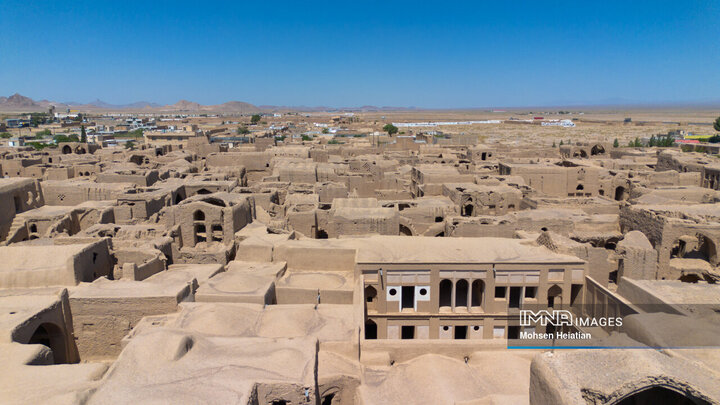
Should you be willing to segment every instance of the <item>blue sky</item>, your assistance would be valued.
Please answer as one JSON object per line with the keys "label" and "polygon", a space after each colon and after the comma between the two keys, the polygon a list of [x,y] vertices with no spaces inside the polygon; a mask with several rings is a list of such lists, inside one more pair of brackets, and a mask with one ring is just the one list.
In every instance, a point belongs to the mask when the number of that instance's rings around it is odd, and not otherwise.
{"label": "blue sky", "polygon": [[559,105],[579,104],[716,102],[720,100],[720,1],[714,1],[470,1],[258,1],[86,1],[56,2],[2,0],[0,7],[0,96],[17,92],[36,99],[88,102],[96,98],[118,104],[143,100],[165,104],[185,99],[211,105],[237,99],[255,104],[325,106],[412,106],[438,108]]}

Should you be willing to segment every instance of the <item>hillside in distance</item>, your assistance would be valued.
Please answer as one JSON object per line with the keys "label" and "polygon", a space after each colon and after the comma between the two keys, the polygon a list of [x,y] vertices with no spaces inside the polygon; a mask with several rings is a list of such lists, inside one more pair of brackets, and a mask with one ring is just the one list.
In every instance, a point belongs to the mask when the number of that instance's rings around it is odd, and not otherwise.
{"label": "hillside in distance", "polygon": [[216,105],[204,105],[194,102],[183,100],[171,105],[164,105],[143,101],[119,105],[111,104],[98,99],[89,103],[65,102],[60,102],[44,100],[36,100],[16,93],[8,97],[0,96],[0,112],[46,112],[51,106],[55,106],[56,111],[63,111],[69,109],[85,112],[104,112],[121,111],[156,112],[199,113],[252,114],[262,112],[261,109],[249,103],[238,101],[232,101]]}

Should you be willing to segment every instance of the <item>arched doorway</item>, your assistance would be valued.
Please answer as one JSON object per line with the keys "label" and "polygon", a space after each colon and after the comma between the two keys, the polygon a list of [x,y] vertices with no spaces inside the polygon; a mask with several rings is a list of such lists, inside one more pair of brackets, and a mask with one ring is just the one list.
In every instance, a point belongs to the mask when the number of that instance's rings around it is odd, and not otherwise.
{"label": "arched doorway", "polygon": [[591,149],[591,155],[605,154],[605,150],[603,146],[598,144],[599,145],[594,145]]}
{"label": "arched doorway", "polygon": [[368,311],[371,310],[376,310],[377,294],[377,290],[372,286],[367,286],[364,291],[365,298],[366,304],[366,308]]}
{"label": "arched doorway", "polygon": [[471,308],[480,308],[482,307],[484,291],[485,288],[483,280],[474,280],[472,284],[471,291]]}
{"label": "arched doorway", "polygon": [[622,405],[706,405],[711,404],[703,399],[688,395],[663,386],[651,386],[631,394],[621,399],[617,404]]}
{"label": "arched doorway", "polygon": [[551,308],[560,308],[562,305],[562,289],[558,285],[554,285],[548,289],[547,297],[548,307]]}
{"label": "arched doorway", "polygon": [[468,200],[463,206],[461,215],[467,217],[469,217],[473,215],[474,207],[472,200]]}
{"label": "arched doorway", "polygon": [[372,320],[368,319],[365,323],[365,339],[377,339],[377,324]]}
{"label": "arched doorway", "polygon": [[452,304],[452,288],[453,290],[452,280],[445,279],[440,282],[439,288],[440,289],[439,300],[439,307],[445,307],[450,308]]}
{"label": "arched doorway", "polygon": [[622,201],[626,199],[627,198],[625,188],[622,186],[618,186],[615,190],[615,197],[614,197],[616,201]]}
{"label": "arched doorway", "polygon": [[694,236],[687,235],[680,238],[673,243],[670,253],[670,258],[700,259],[708,262],[713,266],[718,265],[717,250],[715,243],[708,237],[699,233]]}
{"label": "arched doorway", "polygon": [[576,157],[585,158],[588,156],[586,151],[583,149],[581,149],[573,153],[573,157]]}
{"label": "arched doorway", "polygon": [[411,230],[407,226],[400,224],[399,227],[399,234],[401,235],[408,236],[412,236],[413,234]]}
{"label": "arched doorway", "polygon": [[463,307],[468,307],[468,294],[469,284],[467,280],[461,279],[456,282],[456,287],[455,306],[456,308]]}
{"label": "arched doorway", "polygon": [[63,364],[67,363],[66,339],[60,327],[52,323],[43,323],[37,327],[35,331],[28,341],[28,344],[40,344],[46,346],[51,350],[53,357],[53,362],[56,364]]}

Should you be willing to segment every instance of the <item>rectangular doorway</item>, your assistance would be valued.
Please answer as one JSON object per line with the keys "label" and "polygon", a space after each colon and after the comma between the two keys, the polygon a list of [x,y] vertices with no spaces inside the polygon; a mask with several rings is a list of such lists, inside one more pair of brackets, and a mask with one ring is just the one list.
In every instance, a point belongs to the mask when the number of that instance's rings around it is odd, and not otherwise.
{"label": "rectangular doorway", "polygon": [[402,310],[407,308],[414,309],[414,300],[415,286],[402,286],[401,296],[402,302]]}

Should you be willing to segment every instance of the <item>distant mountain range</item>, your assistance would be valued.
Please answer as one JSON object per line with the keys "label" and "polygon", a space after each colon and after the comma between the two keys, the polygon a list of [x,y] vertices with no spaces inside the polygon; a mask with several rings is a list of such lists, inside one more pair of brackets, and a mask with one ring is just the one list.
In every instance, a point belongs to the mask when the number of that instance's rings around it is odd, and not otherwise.
{"label": "distant mountain range", "polygon": [[237,101],[232,101],[217,105],[204,105],[194,102],[183,100],[171,105],[163,105],[142,101],[129,104],[118,105],[110,104],[98,99],[89,103],[67,102],[59,102],[44,100],[37,101],[17,93],[7,97],[0,96],[0,111],[9,112],[38,112],[47,111],[51,106],[55,106],[56,111],[61,112],[68,109],[90,112],[111,111],[166,112],[205,113],[240,113],[245,114],[263,112],[260,108],[248,103]]}
{"label": "distant mountain range", "polygon": [[216,105],[202,105],[196,102],[181,100],[171,105],[162,105],[155,103],[143,101],[122,105],[111,104],[98,99],[88,103],[82,103],[70,101],[62,102],[43,100],[37,101],[17,93],[7,97],[0,96],[0,111],[7,112],[38,112],[47,111],[52,105],[59,112],[69,109],[90,112],[113,111],[144,112],[210,113],[219,113],[230,114],[234,113],[249,114],[278,111],[329,112],[355,112],[408,111],[416,110],[416,107],[392,107],[386,106],[380,107],[368,105],[359,107],[338,107],[317,106],[313,107],[305,106],[284,106],[266,105],[256,106],[249,103],[238,101],[232,101]]}
{"label": "distant mountain range", "polygon": [[[299,106],[255,105],[237,100],[215,105],[203,105],[196,102],[181,100],[171,105],[162,105],[155,103],[143,101],[120,105],[110,104],[98,99],[89,103],[67,102],[59,102],[44,100],[35,100],[17,93],[7,97],[0,96],[0,112],[40,112],[47,111],[52,105],[59,112],[71,109],[83,112],[135,112],[158,113],[166,112],[179,113],[191,113],[250,114],[266,112],[334,112],[338,113],[349,112],[382,112],[405,111],[442,110],[451,110],[439,108],[434,109],[413,107],[374,106],[368,105],[357,107]],[[674,107],[687,108],[720,108],[720,100],[705,100],[692,103],[688,102],[663,102],[649,103],[633,102],[623,99],[605,99],[602,103],[574,103],[557,102],[546,106],[502,107],[507,109],[526,108],[584,108],[588,109],[599,108],[670,108]],[[482,108],[453,108],[452,110],[477,110]]]}

